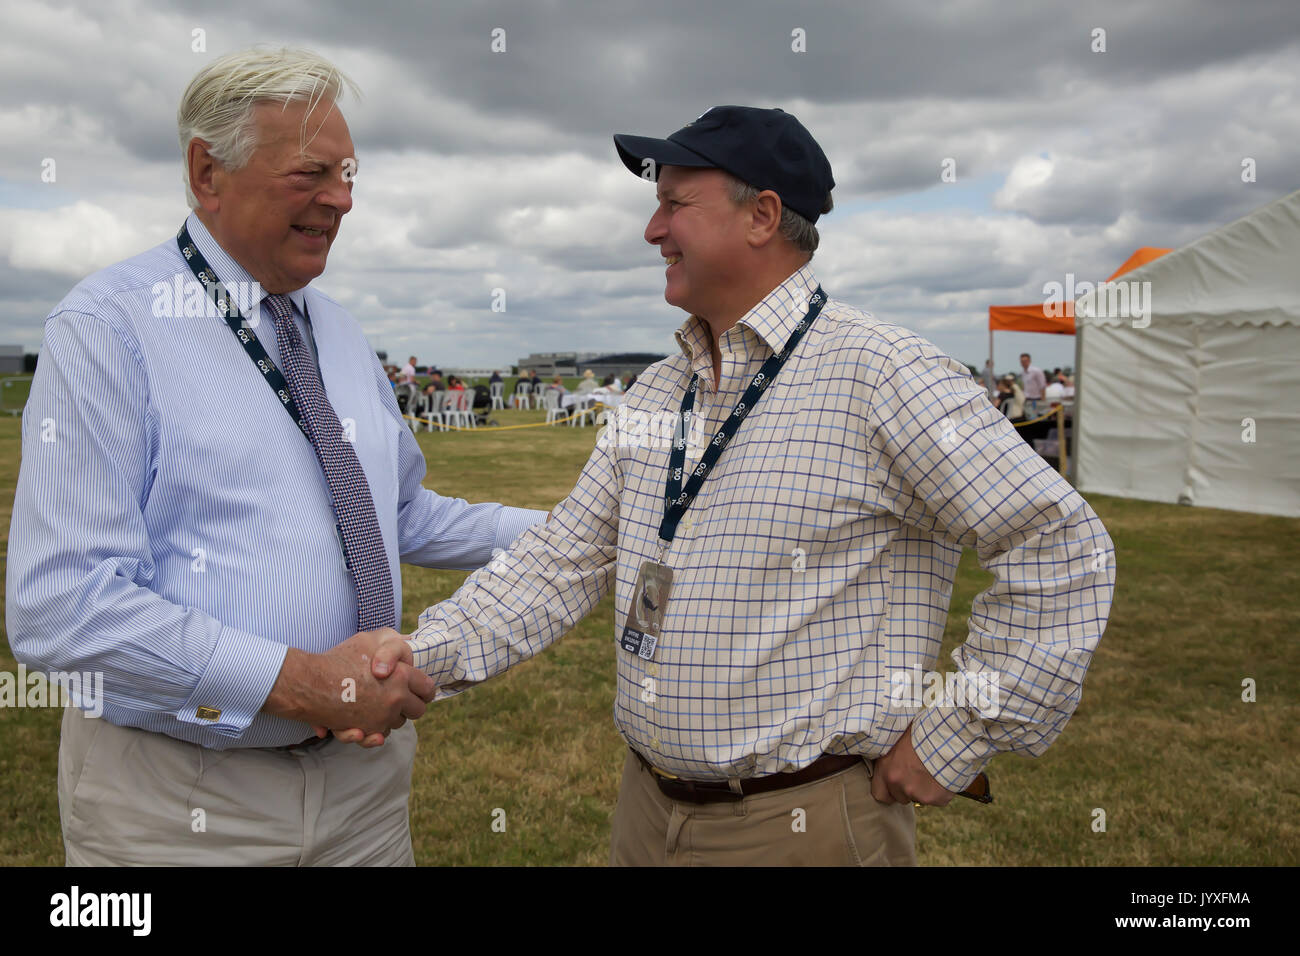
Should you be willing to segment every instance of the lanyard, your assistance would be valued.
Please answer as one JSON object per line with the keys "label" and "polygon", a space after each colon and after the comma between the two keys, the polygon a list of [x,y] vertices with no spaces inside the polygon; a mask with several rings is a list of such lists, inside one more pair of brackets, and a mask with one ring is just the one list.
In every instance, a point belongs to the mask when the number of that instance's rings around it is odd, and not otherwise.
{"label": "lanyard", "polygon": [[184,258],[215,304],[226,322],[291,417],[309,440],[308,423],[292,398],[287,381],[271,359],[224,286],[190,237],[187,226],[183,224],[177,236],[177,243]]}
{"label": "lanyard", "polygon": [[694,375],[681,403],[679,429],[670,457],[665,499],[665,513],[659,529],[659,536],[665,544],[672,542],[678,524],[698,493],[705,479],[746,416],[773,381],[822,309],[826,298],[819,285],[810,300],[808,311],[795,327],[781,352],[770,356],[752,380],[734,409],[713,437],[702,458],[683,489],[682,478],[684,468],[686,443],[699,379]]}

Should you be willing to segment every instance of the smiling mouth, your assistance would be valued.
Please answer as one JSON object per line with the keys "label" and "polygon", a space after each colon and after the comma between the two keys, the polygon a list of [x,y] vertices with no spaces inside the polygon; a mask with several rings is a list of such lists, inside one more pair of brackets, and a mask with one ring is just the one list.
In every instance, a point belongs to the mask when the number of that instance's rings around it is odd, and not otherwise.
{"label": "smiling mouth", "polygon": [[666,263],[669,266],[681,261],[683,257],[680,254],[675,256],[669,256],[665,257]]}
{"label": "smiling mouth", "polygon": [[323,229],[295,225],[292,227],[308,236],[317,237],[325,235],[327,230]]}

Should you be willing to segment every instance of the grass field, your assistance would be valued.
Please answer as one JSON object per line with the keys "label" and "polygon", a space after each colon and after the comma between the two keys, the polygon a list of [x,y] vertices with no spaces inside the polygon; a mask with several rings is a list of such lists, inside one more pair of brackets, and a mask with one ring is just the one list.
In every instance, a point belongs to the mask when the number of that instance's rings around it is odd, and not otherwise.
{"label": "grass field", "polygon": [[[1293,643],[1300,631],[1300,521],[1097,497],[1091,499],[1117,546],[1118,588],[1108,630],[1092,665],[1079,711],[1043,758],[997,757],[989,768],[996,803],[986,806],[959,799],[948,807],[918,809],[918,852],[922,864],[1017,865],[1300,864],[1300,658]],[[414,776],[411,811],[417,861],[422,864],[603,864],[624,749],[612,723],[614,656],[612,603],[608,598],[558,645],[495,681],[438,705],[418,723],[421,745]],[[594,430],[562,427],[470,434],[419,434],[430,467],[426,484],[444,494],[548,509],[569,490],[592,446]],[[62,864],[56,775],[59,711],[0,708],[0,865]],[[421,609],[450,595],[465,574],[404,568],[403,630],[411,630]],[[990,581],[967,550],[959,570],[940,668],[961,639],[972,597]],[[6,538],[19,462],[19,422],[0,416],[0,515]],[[540,421],[543,412],[494,412],[502,424]],[[1241,701],[1244,678],[1256,680],[1258,702]],[[0,645],[0,671],[16,667],[6,642]],[[506,832],[491,829],[495,808],[506,810]],[[1094,810],[1106,811],[1106,832],[1093,831]],[[500,468],[501,461],[529,461],[530,468]]]}
{"label": "grass field", "polygon": [[30,373],[23,374],[16,373],[7,375],[0,375],[0,415],[9,416],[13,410],[21,410],[26,403],[30,388],[32,377]]}

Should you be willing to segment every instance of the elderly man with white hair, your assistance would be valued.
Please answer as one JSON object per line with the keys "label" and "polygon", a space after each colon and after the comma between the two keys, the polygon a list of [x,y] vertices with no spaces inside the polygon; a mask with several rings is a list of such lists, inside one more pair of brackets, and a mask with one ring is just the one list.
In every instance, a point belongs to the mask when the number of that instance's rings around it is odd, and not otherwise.
{"label": "elderly man with white hair", "polygon": [[[444,498],[423,487],[424,458],[402,419],[385,373],[357,321],[314,286],[351,202],[357,164],[347,124],[336,103],[351,80],[309,51],[254,51],[220,57],[196,75],[183,96],[177,116],[190,212],[177,237],[84,279],[50,314],[23,424],[23,456],[9,541],[7,624],[13,654],[30,668],[102,674],[105,704],[101,720],[65,710],[58,763],[61,818],[68,864],[412,864],[407,806],[417,718],[434,692],[431,680],[402,661],[383,678],[370,675],[373,649],[401,623],[401,562],[462,569],[478,568],[546,513]],[[348,747],[317,727],[359,727],[372,747]]]}

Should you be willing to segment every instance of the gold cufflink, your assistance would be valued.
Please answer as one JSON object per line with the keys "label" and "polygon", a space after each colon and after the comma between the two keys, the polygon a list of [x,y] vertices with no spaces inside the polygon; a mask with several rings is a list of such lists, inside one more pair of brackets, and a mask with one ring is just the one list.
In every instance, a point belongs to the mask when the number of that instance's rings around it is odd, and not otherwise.
{"label": "gold cufflink", "polygon": [[203,720],[214,721],[220,718],[221,710],[212,708],[200,706],[196,711],[196,718]]}

